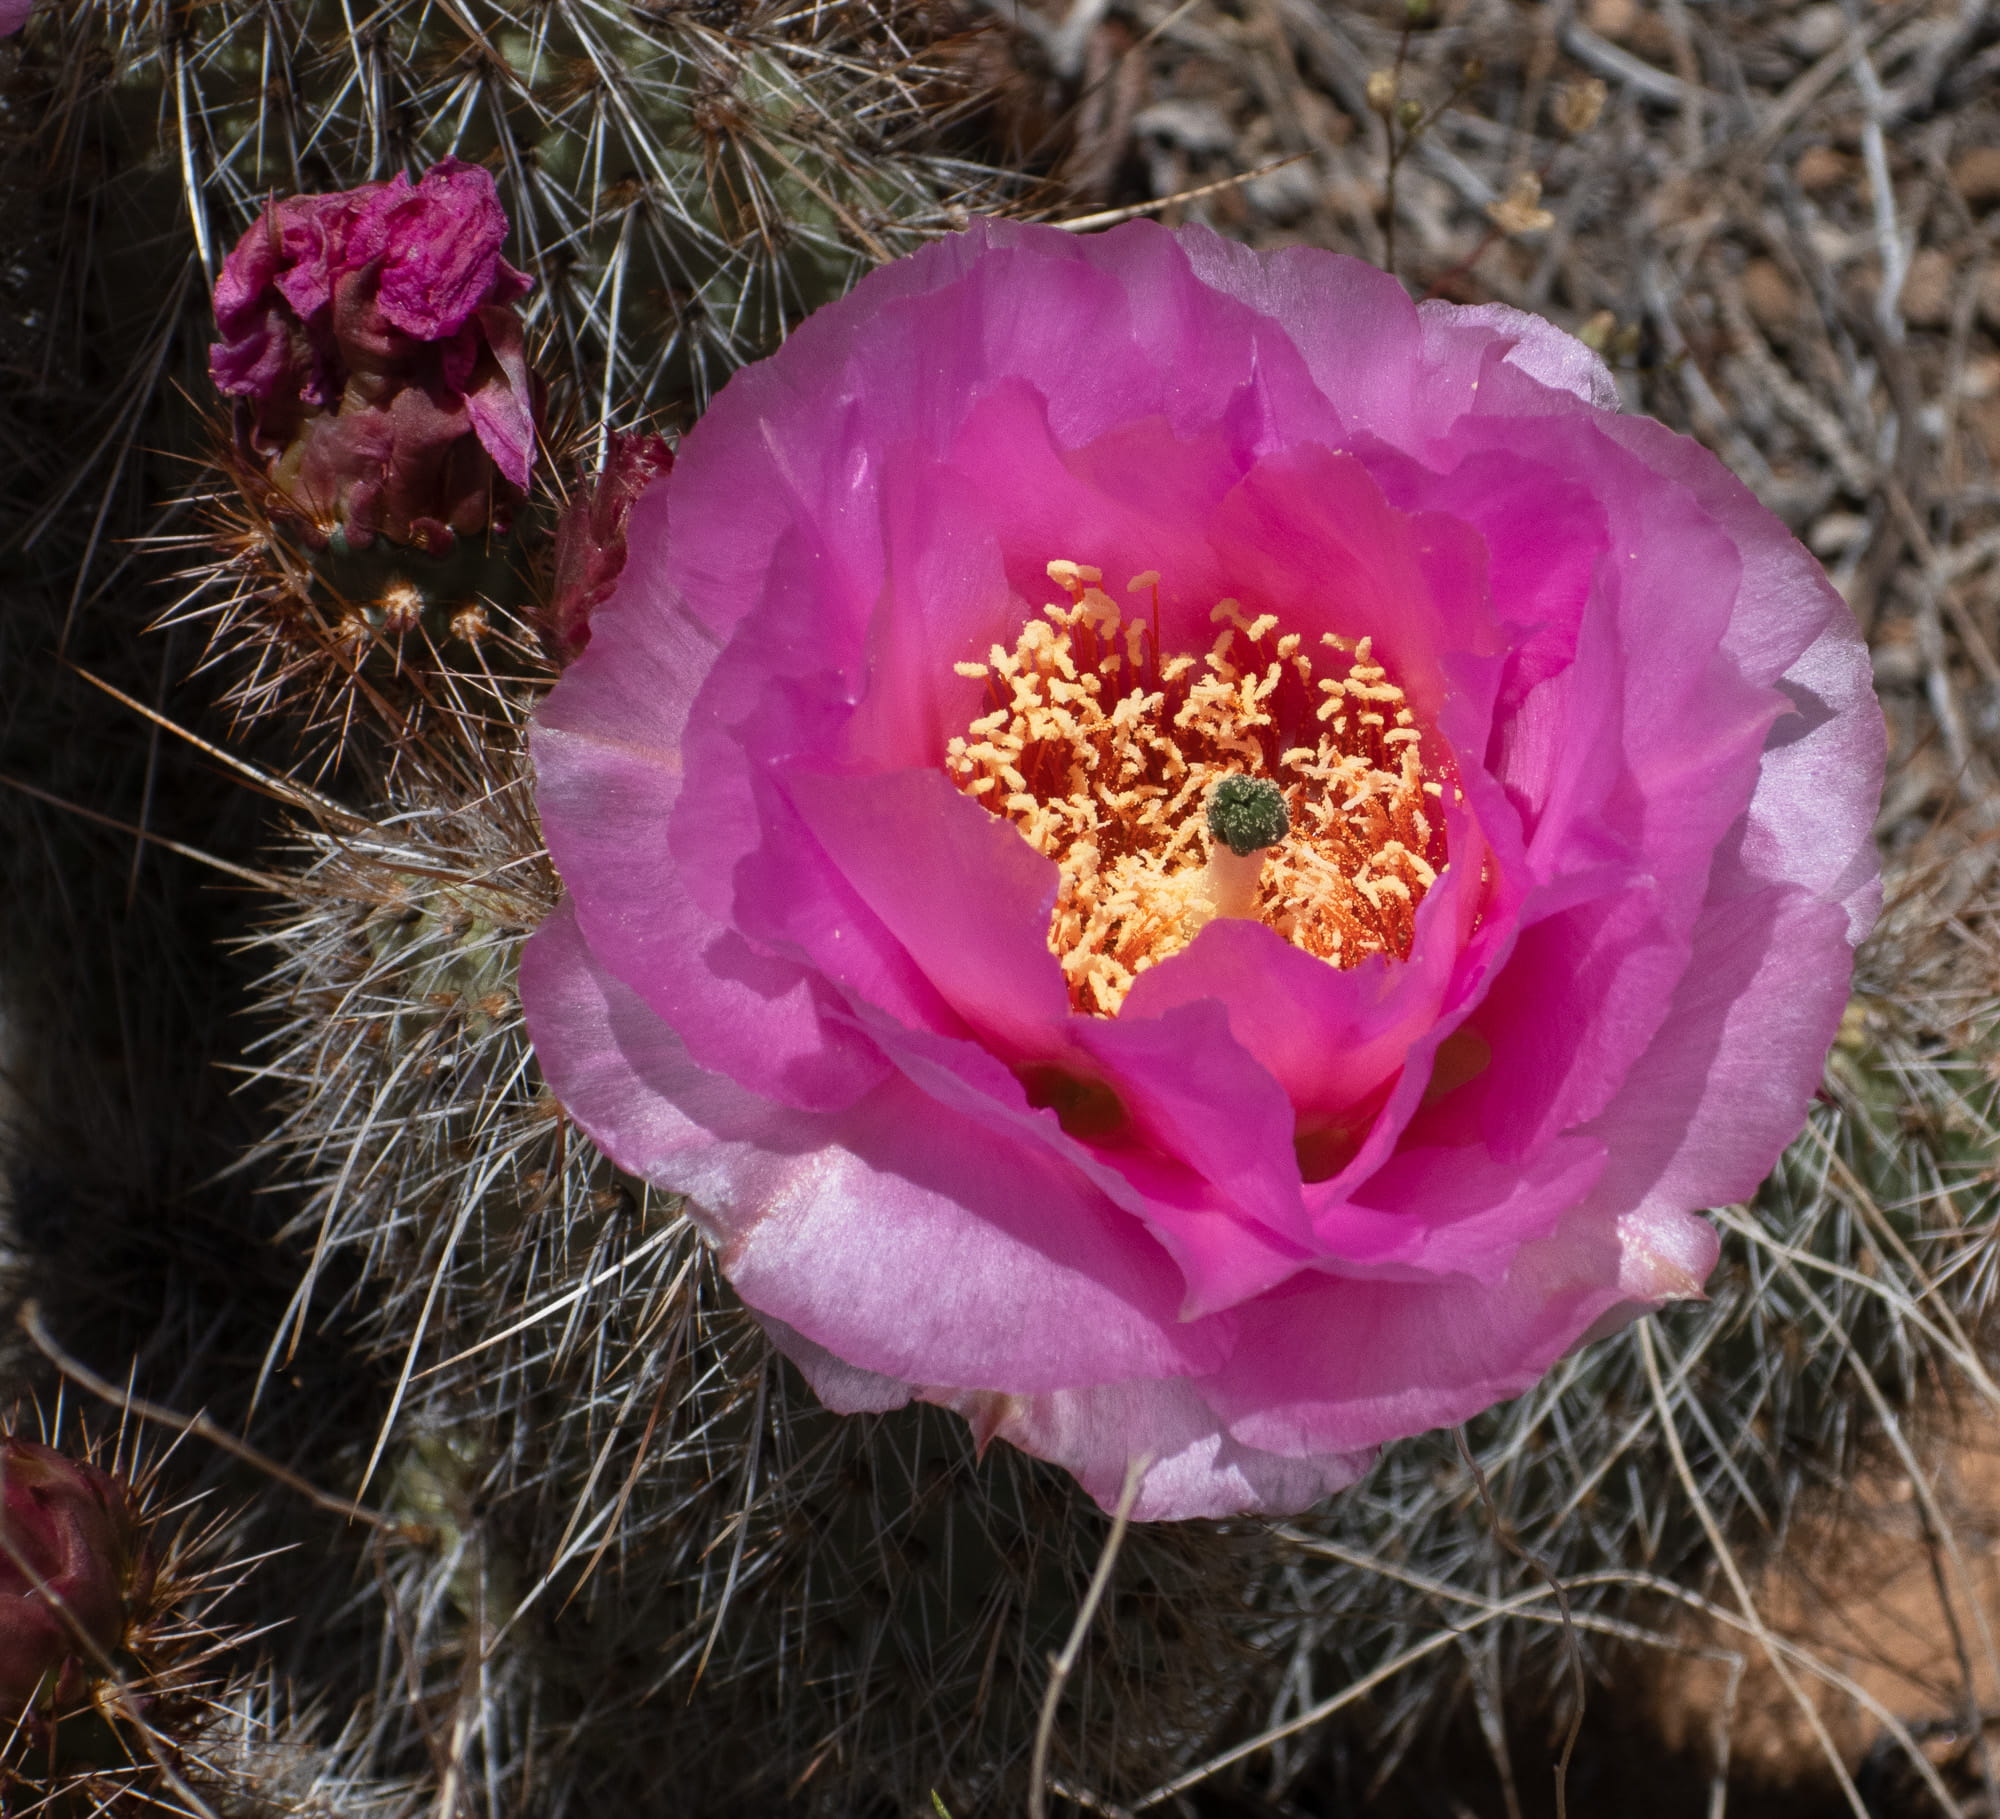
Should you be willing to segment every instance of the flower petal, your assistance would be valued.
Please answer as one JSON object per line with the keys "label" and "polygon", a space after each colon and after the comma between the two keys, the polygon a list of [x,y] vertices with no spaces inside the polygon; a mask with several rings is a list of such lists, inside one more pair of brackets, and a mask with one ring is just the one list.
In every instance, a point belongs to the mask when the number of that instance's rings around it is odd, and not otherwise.
{"label": "flower petal", "polygon": [[781,1103],[822,1110],[851,1102],[883,1079],[887,1069],[875,1050],[849,1027],[826,1022],[828,994],[803,965],[760,950],[696,903],[667,843],[667,824],[682,787],[678,742],[687,662],[703,647],[696,629],[680,618],[637,650],[586,651],[566,674],[564,690],[541,713],[532,743],[544,835],[563,875],[577,881],[574,913],[599,965],[634,990],[679,1033],[697,1062]]}
{"label": "flower petal", "polygon": [[1355,1451],[1395,1437],[1457,1422],[1529,1387],[1599,1315],[1620,1301],[1621,1246],[1614,1230],[1571,1214],[1554,1233],[1521,1246],[1497,1282],[1458,1276],[1425,1282],[1301,1276],[1238,1311],[1242,1336],[1224,1369],[1201,1382],[1202,1394],[1224,1417],[1229,1433],[1243,1443],[1292,1457]]}
{"label": "flower petal", "polygon": [[[1021,1394],[1122,1373],[1165,1376],[1213,1368],[1228,1347],[1229,1316],[1182,1322],[1180,1273],[1127,1216],[1047,1152],[1010,1143],[894,1078],[840,1114],[805,1114],[761,1100],[694,1066],[674,1033],[633,993],[601,970],[567,905],[552,915],[523,951],[522,985],[537,1053],[551,1086],[616,1163],[646,1179],[675,1182],[720,1247],[724,1269],[746,1301],[862,1370],[902,1379],[943,1377]],[[913,1299],[908,1285],[921,1278],[931,1292]]]}
{"label": "flower petal", "polygon": [[1131,1514],[1140,1521],[1293,1513],[1357,1481],[1374,1461],[1373,1449],[1305,1457],[1265,1451],[1230,1434],[1203,1398],[1199,1383],[1173,1380],[1130,1381],[1028,1397],[918,1389],[917,1395],[965,1415],[983,1445],[997,1438],[1067,1468],[1106,1511],[1117,1507],[1130,1468],[1143,1467]]}

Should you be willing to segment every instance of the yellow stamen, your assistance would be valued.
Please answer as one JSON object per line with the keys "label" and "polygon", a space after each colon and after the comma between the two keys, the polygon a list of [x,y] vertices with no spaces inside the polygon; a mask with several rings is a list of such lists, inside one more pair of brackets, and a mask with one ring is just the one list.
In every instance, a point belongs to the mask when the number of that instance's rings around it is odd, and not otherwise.
{"label": "yellow stamen", "polygon": [[[1443,794],[1424,766],[1424,736],[1366,637],[1351,645],[1326,633],[1319,648],[1344,661],[1344,674],[1316,681],[1313,650],[1268,612],[1251,619],[1234,599],[1214,607],[1218,634],[1204,654],[1160,650],[1157,572],[1134,576],[1130,591],[1151,593],[1152,623],[1127,622],[1101,586],[1101,570],[1059,560],[1047,572],[1067,597],[1024,626],[1010,653],[995,644],[986,664],[958,663],[958,674],[987,683],[984,711],[947,745],[946,768],[960,788],[1016,823],[1062,874],[1049,936],[1079,1012],[1114,1015],[1138,974],[1181,949],[1217,914],[1259,918],[1295,945],[1337,966],[1350,967],[1375,954],[1407,957],[1419,903],[1446,863],[1443,827],[1426,800]],[[1280,844],[1240,859],[1207,836],[1205,807],[1211,786],[1232,773],[1266,777],[1282,791],[1291,827]]]}

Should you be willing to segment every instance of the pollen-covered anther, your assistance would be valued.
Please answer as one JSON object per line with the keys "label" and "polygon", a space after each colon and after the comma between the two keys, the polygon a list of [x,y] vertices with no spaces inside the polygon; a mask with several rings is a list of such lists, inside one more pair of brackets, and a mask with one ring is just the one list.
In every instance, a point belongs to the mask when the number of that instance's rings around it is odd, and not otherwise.
{"label": "pollen-covered anther", "polygon": [[1101,587],[1100,569],[1058,560],[1047,571],[1065,596],[1023,627],[1010,651],[994,644],[984,662],[957,662],[957,675],[986,684],[982,710],[946,748],[946,769],[961,789],[1011,821],[1059,867],[1060,883],[1049,935],[1078,1011],[1114,1015],[1138,974],[1180,950],[1218,915],[1259,919],[1297,946],[1343,968],[1375,954],[1407,957],[1419,903],[1446,863],[1444,831],[1431,802],[1444,787],[1426,772],[1423,730],[1365,637],[1352,644],[1326,633],[1315,648],[1268,611],[1252,617],[1232,598],[1213,608],[1217,633],[1202,653],[1160,650],[1160,575],[1150,570],[1132,578],[1128,591],[1150,596],[1148,616],[1128,621]]}

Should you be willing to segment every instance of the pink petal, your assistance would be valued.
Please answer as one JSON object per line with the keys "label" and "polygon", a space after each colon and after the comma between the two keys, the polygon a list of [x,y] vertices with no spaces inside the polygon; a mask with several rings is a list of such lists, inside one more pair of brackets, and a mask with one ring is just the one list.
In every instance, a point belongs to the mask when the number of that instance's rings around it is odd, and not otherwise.
{"label": "pink petal", "polygon": [[466,409],[480,441],[503,476],[517,488],[527,488],[536,444],[532,381],[527,365],[520,321],[512,310],[493,304],[479,308],[474,316],[490,358],[475,370],[479,381],[466,395]]}
{"label": "pink petal", "polygon": [[1229,1434],[1206,1402],[1199,1382],[1129,1381],[1026,1397],[919,1389],[916,1394],[964,1414],[983,1443],[1001,1438],[1033,1455],[1066,1467],[1103,1509],[1115,1509],[1131,1466],[1144,1466],[1131,1514],[1136,1520],[1151,1521],[1294,1513],[1357,1481],[1374,1461],[1372,1448],[1303,1458],[1266,1451]]}
{"label": "pink petal", "polygon": [[1395,1437],[1457,1422],[1529,1387],[1597,1317],[1620,1301],[1621,1246],[1614,1231],[1572,1215],[1554,1234],[1522,1244],[1497,1282],[1458,1276],[1427,1282],[1296,1277],[1284,1287],[1236,1311],[1243,1333],[1226,1366],[1200,1385],[1236,1440],[1288,1456],[1355,1451]]}
{"label": "pink petal", "polygon": [[545,705],[532,744],[544,834],[564,875],[577,881],[575,913],[599,963],[636,990],[677,1030],[697,1061],[783,1103],[819,1110],[848,1103],[878,1082],[885,1069],[875,1049],[848,1026],[826,1022],[827,992],[800,963],[759,951],[694,901],[668,847],[667,824],[682,788],[676,701],[702,641],[684,623],[677,633],[664,628],[643,649],[602,656],[587,651],[567,673],[564,691]]}
{"label": "pink petal", "polygon": [[[668,1027],[634,994],[600,970],[572,915],[561,909],[546,922],[523,951],[522,988],[538,1057],[559,1098],[619,1166],[687,1194],[722,1250],[724,1269],[746,1301],[862,1370],[909,1380],[915,1371],[1022,1393],[1123,1372],[1163,1376],[1212,1368],[1228,1345],[1229,1315],[1185,1323],[1177,1317],[1183,1286],[1171,1262],[1101,1195],[1049,1153],[1007,1142],[893,1079],[841,1114],[804,1114],[767,1103],[694,1066]],[[937,1291],[913,1301],[913,1271]]]}
{"label": "pink petal", "polygon": [[1100,1064],[1132,1120],[1134,1134],[1150,1151],[1179,1159],[1216,1189],[1220,1198],[1269,1231],[1301,1245],[1310,1237],[1293,1147],[1294,1113],[1281,1086],[1231,1034],[1227,1007],[1211,997],[1171,1008],[1156,1016],[1078,1017],[1072,1020],[1071,1041]]}
{"label": "pink petal", "polygon": [[1773,886],[1753,895],[1727,897],[1706,909],[1693,935],[1697,961],[1682,978],[1659,1036],[1627,1075],[1617,1096],[1587,1129],[1607,1145],[1614,1159],[1596,1199],[1617,1209],[1719,1206],[1751,1194],[1777,1154],[1802,1125],[1846,1001],[1850,964],[1846,910],[1794,888]]}
{"label": "pink petal", "polygon": [[789,788],[806,824],[846,883],[959,1018],[1005,1059],[1046,1059],[1062,1053],[1070,1003],[1061,971],[1046,942],[1057,886],[1056,867],[1032,849],[1017,829],[960,792],[940,770],[898,770],[870,777],[794,775]]}
{"label": "pink petal", "polygon": [[[1064,1128],[1058,1105],[1027,1093],[1036,1071],[1015,1074],[974,1042],[897,1028],[879,1013],[868,1012],[856,1019],[881,1044],[883,1051],[925,1095],[1011,1142],[1043,1147],[1139,1223],[1178,1265],[1186,1288],[1178,1316],[1184,1321],[1219,1312],[1284,1280],[1312,1260],[1308,1246],[1279,1233],[1188,1164],[1133,1141],[1133,1122],[1122,1100],[1112,1100],[1116,1118],[1104,1129],[1075,1134]],[[1088,1078],[1092,1057],[1078,1056],[1077,1073]]]}
{"label": "pink petal", "polygon": [[382,314],[399,329],[421,341],[436,341],[455,332],[490,295],[501,268],[499,253],[509,227],[489,172],[449,155],[430,168],[413,190],[397,195],[381,217],[380,244],[385,255],[378,293]]}

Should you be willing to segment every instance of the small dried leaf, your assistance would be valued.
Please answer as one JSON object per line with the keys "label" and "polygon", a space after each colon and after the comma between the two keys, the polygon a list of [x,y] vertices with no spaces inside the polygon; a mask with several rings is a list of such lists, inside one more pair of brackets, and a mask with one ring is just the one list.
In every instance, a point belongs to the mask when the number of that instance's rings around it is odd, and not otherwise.
{"label": "small dried leaf", "polygon": [[1554,224],[1554,215],[1540,207],[1541,185],[1539,177],[1532,172],[1522,172],[1514,179],[1507,195],[1487,206],[1488,217],[1505,233],[1511,236],[1544,231]]}

